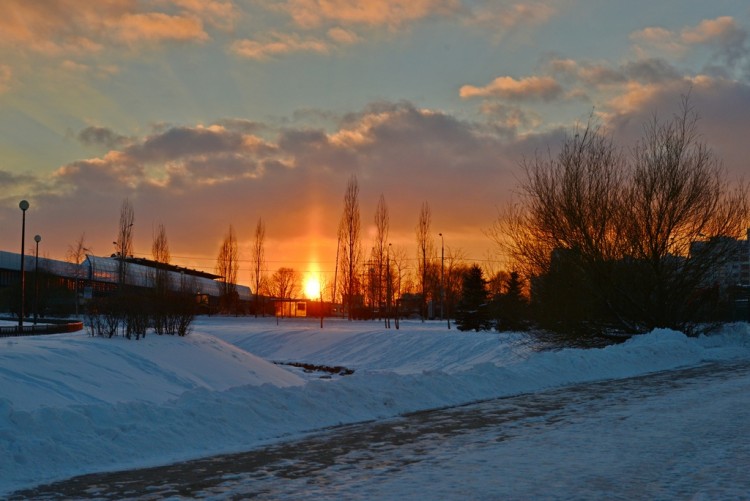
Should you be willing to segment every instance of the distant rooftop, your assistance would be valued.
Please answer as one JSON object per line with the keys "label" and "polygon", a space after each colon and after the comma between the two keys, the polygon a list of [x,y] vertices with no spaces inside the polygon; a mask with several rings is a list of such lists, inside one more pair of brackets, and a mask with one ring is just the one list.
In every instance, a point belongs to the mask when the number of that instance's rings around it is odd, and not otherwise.
{"label": "distant rooftop", "polygon": [[[135,257],[132,256],[125,259],[126,262],[140,265],[152,268],[175,272],[178,273],[183,273],[188,276],[195,276],[214,280],[222,277],[218,275],[202,271],[161,262],[156,261],[145,258]],[[114,255],[110,256],[115,259],[119,259],[118,255]]]}

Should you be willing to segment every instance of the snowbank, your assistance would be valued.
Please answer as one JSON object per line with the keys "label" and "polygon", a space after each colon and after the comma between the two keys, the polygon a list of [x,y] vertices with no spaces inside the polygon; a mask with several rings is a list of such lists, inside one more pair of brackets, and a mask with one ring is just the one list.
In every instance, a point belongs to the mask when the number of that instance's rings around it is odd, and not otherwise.
{"label": "snowbank", "polygon": [[[315,320],[284,320],[241,318],[199,318],[194,333],[185,338],[150,336],[140,341],[92,338],[83,333],[8,339],[0,343],[0,493],[81,473],[151,465],[218,453],[245,450],[262,443],[332,425],[393,416],[405,412],[453,405],[580,382],[625,377],[717,360],[750,358],[750,326],[736,323],[714,337],[689,338],[677,332],[660,330],[605,349],[535,352],[522,334],[448,332],[442,323],[403,322],[400,330],[386,330],[374,322],[327,321],[323,330]],[[356,371],[350,376],[329,379],[271,362],[299,362],[345,366]]]}

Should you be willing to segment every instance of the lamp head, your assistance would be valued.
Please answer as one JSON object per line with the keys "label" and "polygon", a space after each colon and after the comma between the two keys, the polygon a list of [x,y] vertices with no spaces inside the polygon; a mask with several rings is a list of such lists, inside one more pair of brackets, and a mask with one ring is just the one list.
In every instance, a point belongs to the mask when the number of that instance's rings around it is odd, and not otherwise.
{"label": "lamp head", "polygon": [[30,203],[26,200],[22,200],[21,202],[20,200],[19,207],[20,209],[25,212],[29,207]]}

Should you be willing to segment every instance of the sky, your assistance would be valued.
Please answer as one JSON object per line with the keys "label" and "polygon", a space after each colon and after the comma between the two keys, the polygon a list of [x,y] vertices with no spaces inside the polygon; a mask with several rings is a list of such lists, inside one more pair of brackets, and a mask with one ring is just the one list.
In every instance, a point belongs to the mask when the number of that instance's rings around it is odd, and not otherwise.
{"label": "sky", "polygon": [[[321,330],[316,319],[197,317],[187,337],[148,335],[140,340],[92,337],[85,331],[57,335],[4,338],[0,356],[0,497],[20,488],[87,473],[175,463],[180,460],[255,449],[269,443],[294,440],[315,429],[340,434],[335,425],[390,419],[421,410],[445,408],[517,395],[541,395],[541,401],[511,403],[489,431],[465,433],[468,444],[445,434],[440,422],[429,431],[433,444],[407,439],[395,448],[374,439],[371,451],[351,450],[349,468],[336,461],[328,469],[318,465],[301,476],[273,476],[274,468],[250,472],[246,486],[271,498],[462,499],[468,498],[534,499],[746,499],[750,400],[750,324],[727,324],[712,336],[690,337],[663,328],[605,348],[546,350],[523,333],[447,331],[443,322],[402,321],[400,330],[382,328],[382,323],[328,319]],[[352,375],[321,378],[322,372],[308,372],[271,361],[347,367]],[[661,372],[660,383],[647,379],[643,384],[650,397],[633,398],[640,390],[623,391],[616,380]],[[605,388],[544,395],[545,390],[598,381],[612,382]],[[713,380],[687,378],[672,370],[718,363],[706,372]],[[196,497],[223,498],[238,492],[226,488]],[[246,477],[225,470],[222,476],[231,487]],[[719,368],[732,363],[744,370],[730,373]],[[154,494],[170,488],[160,476]],[[407,415],[401,429],[413,430]],[[365,459],[372,452],[375,464]]]}
{"label": "sky", "polygon": [[491,268],[503,265],[488,231],[501,208],[512,202],[524,159],[556,150],[565,134],[592,115],[625,146],[632,146],[653,114],[668,119],[688,92],[704,139],[722,161],[731,181],[747,171],[746,144],[750,120],[750,5],[740,0],[680,0],[613,2],[562,0],[527,2],[467,0],[191,0],[5,1],[0,33],[0,249],[20,252],[21,200],[28,199],[26,250],[33,250],[31,236],[41,234],[40,255],[60,260],[81,234],[95,255],[112,254],[121,203],[128,198],[135,211],[134,239],[136,256],[149,257],[155,228],[164,224],[174,263],[212,272],[221,242],[232,224],[240,243],[240,283],[250,283],[250,253],[255,225],[261,217],[266,226],[266,268],[333,271],[337,230],[347,181],[355,175],[359,184],[363,248],[372,246],[376,203],[382,193],[390,214],[389,243],[416,258],[416,228],[422,203],[429,203],[436,246],[441,232],[446,250]]}

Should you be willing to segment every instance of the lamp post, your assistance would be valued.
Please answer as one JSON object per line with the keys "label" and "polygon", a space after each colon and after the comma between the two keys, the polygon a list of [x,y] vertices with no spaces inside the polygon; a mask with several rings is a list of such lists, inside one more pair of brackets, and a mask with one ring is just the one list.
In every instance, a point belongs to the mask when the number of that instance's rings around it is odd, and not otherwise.
{"label": "lamp post", "polygon": [[441,309],[441,320],[443,320],[445,316],[444,313],[444,242],[443,233],[438,233],[441,238],[441,280],[440,287]]}
{"label": "lamp post", "polygon": [[385,325],[386,329],[391,329],[391,244],[389,243],[385,250]]}
{"label": "lamp post", "polygon": [[41,240],[41,236],[37,234],[34,236],[34,240],[36,243],[35,264],[34,281],[35,288],[34,307],[34,324],[38,323],[37,322],[38,312],[38,291],[39,287],[38,282],[38,266],[39,248],[39,244]]}
{"label": "lamp post", "polygon": [[19,207],[22,211],[22,227],[21,250],[21,299],[19,317],[19,332],[23,331],[24,308],[25,296],[25,219],[25,215],[26,211],[29,207],[29,201],[23,200],[19,203]]}

